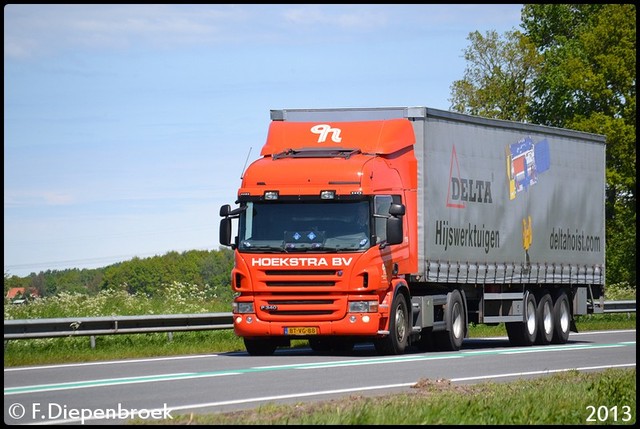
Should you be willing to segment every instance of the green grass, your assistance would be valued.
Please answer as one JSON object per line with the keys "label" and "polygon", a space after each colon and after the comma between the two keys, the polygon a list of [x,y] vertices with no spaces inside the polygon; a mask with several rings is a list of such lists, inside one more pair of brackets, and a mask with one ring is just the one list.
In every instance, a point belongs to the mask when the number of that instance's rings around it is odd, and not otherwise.
{"label": "green grass", "polygon": [[[109,335],[95,337],[95,348],[91,348],[90,337],[72,337],[20,340],[12,340],[5,343],[4,362],[5,367],[94,361],[162,356],[215,353],[245,350],[242,339],[236,337],[232,329],[224,330],[181,332],[173,333],[171,341],[168,334],[164,333]],[[636,313],[616,313],[612,314],[581,316],[576,321],[578,331],[626,329],[636,329]],[[494,326],[478,325],[470,326],[469,337],[474,338],[506,336],[504,324]],[[307,346],[307,341],[292,341],[292,346]]]}
{"label": "green grass", "polygon": [[[368,397],[354,395],[338,400],[318,402],[302,402],[287,406],[267,404],[248,411],[208,414],[172,414],[174,421],[132,421],[131,424],[259,424],[424,425],[493,425],[558,424],[581,425],[636,424],[636,373],[634,369],[611,369],[596,373],[580,373],[573,371],[533,379],[498,383],[492,382],[469,385],[455,385],[446,380],[420,380],[409,393]],[[93,349],[89,337],[13,340],[5,343],[4,367],[197,354],[203,354],[244,350],[243,342],[230,330],[175,332],[170,339],[167,333],[114,335],[96,336]],[[66,295],[19,306],[5,304],[5,319],[17,319],[55,317],[92,317],[108,315],[165,314],[231,311],[225,304],[196,299],[188,286],[174,285],[169,295],[158,299],[124,296],[120,293],[106,292],[94,297]],[[578,332],[598,330],[636,329],[636,313],[615,313],[576,317]],[[494,326],[470,325],[469,338],[507,336],[504,324]],[[615,293],[610,299],[636,299],[634,289],[632,297]],[[306,341],[293,341],[292,347],[307,346]]]}
{"label": "green grass", "polygon": [[609,369],[599,373],[582,373],[571,371],[534,379],[500,383],[492,382],[468,385],[455,385],[446,380],[420,380],[409,393],[368,397],[355,395],[336,400],[317,402],[302,402],[291,405],[276,405],[271,403],[247,411],[207,414],[172,414],[173,420],[153,421],[133,420],[132,424],[256,425],[260,424],[313,425],[525,425],[538,424],[559,425],[618,424],[630,425],[636,422],[636,369]]}
{"label": "green grass", "polygon": [[[134,358],[227,352],[245,350],[242,340],[234,335],[233,330],[211,330],[213,331],[174,332],[170,342],[166,333],[108,335],[95,337],[95,348],[91,347],[90,337],[71,337],[5,341],[4,354],[4,367]],[[56,318],[69,317],[92,317],[112,315],[179,314],[217,312],[228,312],[232,309],[230,303],[207,299],[197,287],[189,284],[174,283],[164,288],[161,295],[151,298],[144,295],[131,295],[123,291],[104,290],[95,296],[63,293],[49,298],[38,299],[23,305],[14,305],[4,302],[4,320],[13,319]],[[578,331],[624,329],[635,329],[636,313],[610,313],[575,317]],[[504,323],[496,326],[480,325],[470,325],[469,334],[471,338],[506,336]],[[608,299],[622,300],[635,298],[635,289],[622,284],[607,286]],[[293,341],[292,346],[307,346],[307,341]]]}

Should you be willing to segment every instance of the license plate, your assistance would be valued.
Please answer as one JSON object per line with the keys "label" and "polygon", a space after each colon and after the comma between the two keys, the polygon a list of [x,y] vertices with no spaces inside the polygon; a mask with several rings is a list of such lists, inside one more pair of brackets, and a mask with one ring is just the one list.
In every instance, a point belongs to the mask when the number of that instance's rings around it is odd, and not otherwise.
{"label": "license plate", "polygon": [[317,335],[318,333],[318,328],[316,327],[285,327],[284,330],[284,334],[287,335]]}

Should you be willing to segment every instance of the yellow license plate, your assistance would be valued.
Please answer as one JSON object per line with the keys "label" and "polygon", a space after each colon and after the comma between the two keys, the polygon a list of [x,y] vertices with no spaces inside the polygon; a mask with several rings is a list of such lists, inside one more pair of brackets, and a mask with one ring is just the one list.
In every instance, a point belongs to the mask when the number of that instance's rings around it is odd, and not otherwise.
{"label": "yellow license plate", "polygon": [[318,328],[316,327],[285,327],[284,330],[284,334],[287,335],[317,335],[318,333]]}

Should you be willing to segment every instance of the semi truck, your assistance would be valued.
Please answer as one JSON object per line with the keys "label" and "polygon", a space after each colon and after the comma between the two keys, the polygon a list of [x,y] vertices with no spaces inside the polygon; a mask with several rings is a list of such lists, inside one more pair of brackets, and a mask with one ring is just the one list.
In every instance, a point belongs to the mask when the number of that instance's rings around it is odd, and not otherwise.
{"label": "semi truck", "polygon": [[235,206],[221,205],[219,242],[234,249],[234,266],[231,273],[233,327],[250,355],[272,355],[278,347],[290,347],[292,340],[305,340],[315,352],[350,352],[356,343],[372,342],[378,355],[404,354],[409,347],[424,351],[458,351],[471,324],[504,325],[510,345],[523,346],[567,343],[570,332],[577,332],[574,316],[603,312],[605,281],[605,136],[534,124],[486,118],[420,106],[401,107],[301,109],[273,109],[265,143],[258,157],[243,172]]}

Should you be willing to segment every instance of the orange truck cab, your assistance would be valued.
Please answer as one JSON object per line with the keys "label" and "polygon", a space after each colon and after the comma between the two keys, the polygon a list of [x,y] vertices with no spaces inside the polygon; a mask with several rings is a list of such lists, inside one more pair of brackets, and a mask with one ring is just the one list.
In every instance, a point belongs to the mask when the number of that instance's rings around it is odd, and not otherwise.
{"label": "orange truck cab", "polygon": [[[545,293],[532,289],[527,282],[510,281],[505,288],[503,274],[494,269],[488,281],[479,282],[467,273],[453,280],[450,274],[443,278],[438,264],[445,262],[448,271],[454,255],[441,254],[455,247],[447,236],[454,233],[456,219],[436,212],[433,220],[427,207],[429,181],[426,118],[438,118],[438,111],[427,108],[274,110],[267,138],[259,157],[244,172],[235,207],[221,206],[220,242],[235,249],[235,262],[232,273],[234,332],[242,337],[250,355],[270,355],[280,346],[289,346],[292,339],[306,339],[315,351],[350,350],[356,342],[372,342],[379,354],[400,354],[413,343],[422,349],[460,349],[470,321],[483,323],[510,322],[512,342],[533,343],[539,337],[536,318],[536,332],[525,331],[532,312],[537,317],[537,301],[531,302],[529,296],[549,296],[549,311],[558,300],[557,321],[552,327],[561,343],[567,339],[569,326],[559,327],[561,317],[571,318],[575,311],[588,312],[586,303],[579,308],[568,301],[579,291],[548,287]],[[456,165],[438,162],[437,170],[446,176],[438,187],[459,186],[448,193],[450,202],[457,192],[459,204],[473,205],[471,201],[493,199],[490,181],[475,184],[449,172]],[[486,220],[487,245],[499,239],[493,233],[508,235],[497,227],[493,231]],[[507,200],[513,189],[502,160],[499,168],[505,179]],[[471,259],[476,271],[488,266],[487,258]],[[438,204],[456,214],[456,204]],[[528,247],[532,245],[532,229],[527,229]],[[440,256],[428,251],[439,243]],[[484,244],[471,251],[483,254]],[[594,295],[602,296],[603,284]],[[500,145],[500,156],[504,157],[504,145]],[[567,296],[559,299],[561,289]],[[521,223],[517,223],[521,237]]]}

